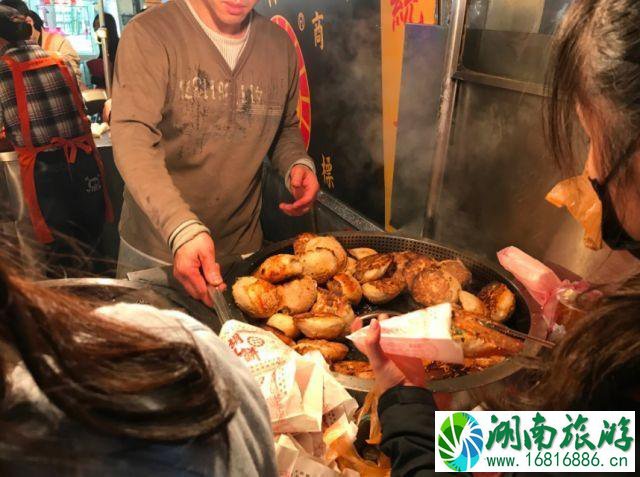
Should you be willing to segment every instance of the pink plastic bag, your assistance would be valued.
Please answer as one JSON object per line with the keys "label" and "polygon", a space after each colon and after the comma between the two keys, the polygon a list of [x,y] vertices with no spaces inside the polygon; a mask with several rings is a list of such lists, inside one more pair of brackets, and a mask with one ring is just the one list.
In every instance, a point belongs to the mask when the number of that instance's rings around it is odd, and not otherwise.
{"label": "pink plastic bag", "polygon": [[590,289],[590,285],[587,281],[571,282],[567,280],[562,281],[552,270],[541,262],[528,255],[514,246],[503,249],[497,253],[498,260],[503,267],[514,275],[517,280],[522,284],[541,307],[542,315],[551,331],[556,323],[559,298],[563,296],[579,294],[585,292]]}
{"label": "pink plastic bag", "polygon": [[521,282],[536,301],[543,307],[550,300],[560,286],[562,282],[552,270],[541,262],[523,252],[514,246],[503,249],[497,253],[498,260],[503,267],[514,275],[517,280]]}

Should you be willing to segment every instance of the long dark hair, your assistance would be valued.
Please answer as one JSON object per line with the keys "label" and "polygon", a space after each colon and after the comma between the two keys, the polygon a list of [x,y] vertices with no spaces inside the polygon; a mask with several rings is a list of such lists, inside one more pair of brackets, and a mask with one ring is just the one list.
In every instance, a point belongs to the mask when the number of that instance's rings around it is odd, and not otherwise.
{"label": "long dark hair", "polygon": [[637,394],[640,390],[640,294],[640,276],[636,276],[608,295],[573,328],[548,355],[525,362],[525,371],[514,377],[507,387],[506,392],[481,395],[481,399],[493,409],[557,410],[631,410],[639,407]]}
{"label": "long dark hair", "polygon": [[640,3],[636,0],[574,0],[556,34],[548,80],[549,97],[546,110],[545,130],[552,155],[556,163],[566,172],[575,172],[582,162],[575,154],[576,108],[580,109],[584,119],[597,132],[597,136],[591,138],[601,163],[603,176],[616,176],[616,180],[632,180],[632,159],[640,148]]}
{"label": "long dark hair", "polygon": [[[211,374],[195,344],[158,338],[129,325],[100,317],[93,312],[99,304],[30,282],[20,277],[0,254],[0,334],[16,347],[39,387],[53,403],[69,417],[97,431],[122,436],[158,441],[177,441],[192,438],[214,432],[229,420],[237,408],[236,396],[221,395],[216,392]],[[5,387],[2,374],[0,390]]]}
{"label": "long dark hair", "polygon": [[[634,181],[632,160],[640,148],[640,3],[636,0],[574,0],[556,34],[548,77],[548,100],[545,115],[545,131],[552,156],[558,166],[567,174],[579,172],[583,162],[575,153],[578,110],[595,136],[591,137],[604,177],[611,175],[624,188]],[[524,361],[525,369],[506,384],[506,392],[490,394],[484,392],[480,397],[493,409],[543,409],[547,410],[586,409],[600,410],[637,408],[638,376],[640,372],[640,277],[634,277],[621,287],[608,292],[606,298],[569,332],[551,352],[536,359]]]}
{"label": "long dark hair", "polygon": [[[105,28],[107,29],[107,45],[110,61],[114,63],[115,62],[117,50],[119,42],[119,38],[116,20],[110,13],[104,13]],[[99,28],[99,15],[96,15],[93,22],[93,27],[95,31]],[[102,49],[100,49],[99,58],[102,58]]]}

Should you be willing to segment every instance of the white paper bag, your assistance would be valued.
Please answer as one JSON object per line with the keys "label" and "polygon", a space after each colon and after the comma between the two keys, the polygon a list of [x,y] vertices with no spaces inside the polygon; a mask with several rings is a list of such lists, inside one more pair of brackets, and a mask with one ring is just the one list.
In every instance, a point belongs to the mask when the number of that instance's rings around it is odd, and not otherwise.
{"label": "white paper bag", "polygon": [[[287,435],[282,435],[276,442],[276,455],[278,458],[278,466],[279,475],[283,477],[297,477],[301,476],[322,477],[339,477],[341,474],[328,466],[321,460],[308,453],[300,442],[294,437]],[[298,438],[306,440],[307,436],[298,434]],[[296,456],[294,462],[289,461],[294,455]],[[282,454],[282,462],[279,457]]]}
{"label": "white paper bag", "polygon": [[296,381],[298,367],[297,362],[299,355],[285,345],[271,333],[243,322],[232,320],[225,323],[220,333],[221,338],[245,363],[256,380],[267,403],[272,422],[277,421],[283,421],[290,417],[299,415],[303,407],[303,396]]}
{"label": "white paper bag", "polygon": [[292,475],[294,476],[326,477],[340,477],[341,474],[320,462],[306,455],[301,455],[295,463]]}
{"label": "white paper bag", "polygon": [[323,432],[315,432],[311,433],[294,434],[293,436],[303,449],[307,453],[315,458],[323,460],[326,452],[326,447],[323,438]]}
{"label": "white paper bag", "polygon": [[329,367],[320,353],[315,352],[302,356],[285,345],[269,332],[243,322],[229,321],[223,327],[220,336],[228,345],[246,364],[256,380],[267,403],[276,439],[276,456],[279,474],[283,477],[305,476],[322,477],[337,477],[341,475],[358,476],[357,472],[340,473],[335,461],[336,453],[327,452],[325,431],[337,423],[352,441],[358,428],[352,421],[358,404],[330,372]]}
{"label": "white paper bag", "polygon": [[[294,392],[295,400],[290,400],[285,407],[279,405],[276,398],[271,394],[267,401],[271,407],[276,407],[276,415],[272,414],[272,425],[275,433],[287,433],[320,432],[322,423],[323,389],[323,378],[321,370],[312,362],[304,360],[296,355],[288,364],[293,363],[295,367],[295,379]],[[300,395],[300,401],[296,401]]]}
{"label": "white paper bag", "polygon": [[323,415],[330,413],[335,409],[338,416],[344,412],[350,420],[358,407],[357,402],[342,385],[337,380],[331,373],[328,365],[319,351],[315,351],[306,354],[301,358],[313,362],[322,370],[323,384]]}
{"label": "white paper bag", "polygon": [[284,477],[292,476],[295,464],[300,454],[300,451],[291,438],[287,435],[280,435],[275,442],[275,446],[276,460],[279,476]]}
{"label": "white paper bag", "polygon": [[[452,311],[451,304],[446,303],[392,318],[380,322],[381,332],[380,345],[386,354],[418,358],[425,360],[462,364],[464,359],[461,345],[452,339],[450,330],[451,326]],[[368,332],[369,327],[367,326],[346,337],[357,344],[362,343]]]}

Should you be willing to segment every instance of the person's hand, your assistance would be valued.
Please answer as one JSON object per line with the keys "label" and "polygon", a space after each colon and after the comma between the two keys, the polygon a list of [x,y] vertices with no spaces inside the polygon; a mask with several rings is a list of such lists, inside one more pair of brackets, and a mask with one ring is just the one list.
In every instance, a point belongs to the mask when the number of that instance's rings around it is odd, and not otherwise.
{"label": "person's hand", "polygon": [[320,188],[319,183],[315,174],[311,169],[303,165],[296,165],[291,169],[290,176],[290,185],[292,194],[295,200],[292,204],[281,203],[279,206],[284,213],[290,216],[301,216],[309,212],[315,200]]}
{"label": "person's hand", "polygon": [[207,233],[203,232],[181,246],[176,252],[174,258],[173,275],[183,286],[189,295],[211,307],[213,304],[207,290],[208,285],[213,286],[222,292],[226,288],[221,275],[220,268],[215,259],[215,247],[211,236]]}
{"label": "person's hand", "polygon": [[[357,348],[367,356],[374,372],[377,390],[382,394],[389,389],[397,385],[425,387],[425,383],[426,375],[422,361],[416,358],[409,358],[401,356],[385,354],[380,345],[380,338],[381,330],[379,320],[373,319],[370,323],[367,335],[363,344]],[[359,319],[352,324],[352,332],[362,328],[362,321]]]}
{"label": "person's hand", "polygon": [[110,119],[112,107],[112,101],[110,97],[105,103],[103,107],[102,116],[102,120],[107,123],[110,124]]}

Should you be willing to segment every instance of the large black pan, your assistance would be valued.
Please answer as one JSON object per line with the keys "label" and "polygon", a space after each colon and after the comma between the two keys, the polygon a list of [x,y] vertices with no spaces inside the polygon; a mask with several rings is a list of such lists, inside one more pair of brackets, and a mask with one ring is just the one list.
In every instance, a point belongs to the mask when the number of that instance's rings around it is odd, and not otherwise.
{"label": "large black pan", "polygon": [[[496,281],[506,284],[516,294],[516,309],[514,314],[505,324],[516,330],[523,332],[535,337],[544,338],[545,332],[544,323],[536,309],[536,304],[524,288],[518,285],[503,271],[472,254],[456,250],[429,240],[419,240],[381,233],[345,232],[338,232],[330,234],[337,238],[345,248],[367,247],[372,248],[381,253],[398,252],[407,250],[428,255],[438,260],[461,259],[473,274],[473,281],[468,289],[476,292],[486,284]],[[513,359],[508,359],[501,363],[481,371],[457,377],[431,381],[428,386],[432,391],[445,392],[456,392],[483,386],[496,382],[516,372],[521,366]],[[286,253],[293,253],[293,239],[268,246],[234,266],[232,271],[225,277],[230,286],[238,277],[252,274],[265,259],[275,254]],[[339,374],[334,375],[350,390],[366,392],[371,389],[372,381],[360,379]],[[401,312],[406,312],[419,307],[409,298],[404,296],[384,306],[384,308]],[[539,350],[539,345],[527,340],[521,354],[529,356],[535,355]],[[249,322],[256,322],[244,316],[227,293],[227,298],[236,318],[244,318]],[[357,315],[376,309],[368,304],[355,310]]]}

